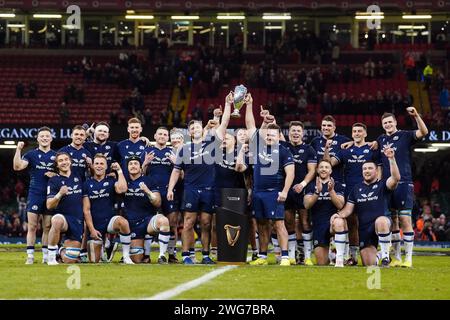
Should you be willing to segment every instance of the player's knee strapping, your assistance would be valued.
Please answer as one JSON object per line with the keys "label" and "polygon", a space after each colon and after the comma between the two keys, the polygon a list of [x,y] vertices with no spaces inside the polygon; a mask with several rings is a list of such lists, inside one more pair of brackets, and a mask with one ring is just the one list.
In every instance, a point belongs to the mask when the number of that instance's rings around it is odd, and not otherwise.
{"label": "player's knee strapping", "polygon": [[90,252],[90,261],[92,262],[96,262],[95,259],[95,247],[98,246],[102,246],[103,244],[104,243],[100,240],[89,240],[88,243],[87,241]]}
{"label": "player's knee strapping", "polygon": [[131,247],[130,250],[130,256],[139,255],[145,254],[144,253],[144,248],[142,247]]}
{"label": "player's knee strapping", "polygon": [[64,256],[68,259],[75,260],[77,260],[80,255],[81,250],[80,248],[68,247],[65,250]]}
{"label": "player's knee strapping", "polygon": [[412,215],[412,210],[400,210],[398,213],[399,216],[406,216],[411,217]]}

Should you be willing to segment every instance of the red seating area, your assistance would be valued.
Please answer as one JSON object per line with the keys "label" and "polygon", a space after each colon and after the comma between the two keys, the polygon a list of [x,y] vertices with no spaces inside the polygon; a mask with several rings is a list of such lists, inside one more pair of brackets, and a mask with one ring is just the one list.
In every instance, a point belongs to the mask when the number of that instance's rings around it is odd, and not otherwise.
{"label": "red seating area", "polygon": [[[404,73],[398,73],[391,79],[364,79],[358,83],[342,84],[344,83],[332,84],[328,84],[326,90],[331,96],[334,94],[340,96],[342,92],[346,92],[348,97],[353,96],[358,97],[362,93],[369,94],[375,97],[377,91],[379,90],[384,94],[385,90],[398,91],[403,95],[407,89],[407,81]],[[217,98],[198,99],[197,94],[198,88],[193,89],[188,113],[191,113],[193,108],[198,104],[202,107],[205,112],[211,103],[216,107],[224,104],[225,98],[229,91],[233,90],[234,86],[241,82],[238,80],[233,80],[229,88],[221,88]],[[261,120],[259,116],[260,109],[260,105],[266,106],[269,100],[275,105],[279,98],[284,98],[284,93],[268,93],[267,89],[257,88],[250,89],[254,101],[253,105],[255,118],[259,126]],[[356,122],[362,122],[369,126],[379,126],[381,122],[381,115],[361,115],[351,114],[349,115],[335,115],[338,126],[350,126]],[[302,115],[300,119],[293,114],[288,114],[283,117],[285,121],[301,120],[310,122],[314,125],[319,126],[322,118],[320,105],[308,105],[306,115]],[[229,126],[245,126],[244,109],[241,113],[242,117],[239,119],[232,119]],[[398,120],[399,125],[404,125],[406,120],[401,115]],[[294,72],[291,68],[289,72]]]}
{"label": "red seating area", "polygon": [[[67,60],[75,60],[74,56],[53,57],[49,56],[41,57],[32,56],[6,57],[2,56],[0,60],[0,101],[0,117],[3,124],[41,124],[56,125],[60,123],[60,109],[65,86],[72,82],[77,86],[83,84],[82,74],[63,74],[62,67]],[[81,104],[71,101],[68,105],[70,115],[69,123],[73,125],[88,122],[108,121],[111,111],[119,111],[122,100],[131,93],[129,89],[120,89],[116,84],[102,84],[90,83],[84,84],[85,98],[85,103]],[[154,120],[158,122],[160,112],[167,107],[171,92],[170,89],[160,89],[153,95],[145,97],[145,106],[151,108]],[[27,86],[32,81],[36,82],[38,89],[36,99],[27,98],[28,94]],[[25,98],[16,98],[15,86],[20,80],[26,86]],[[103,64],[108,61],[114,61],[115,58],[96,57],[94,62]]]}
{"label": "red seating area", "polygon": [[399,91],[402,95],[405,94],[408,88],[406,76],[402,73],[396,73],[392,79],[362,79],[362,81],[358,83],[352,83],[346,84],[342,83],[334,84],[329,84],[327,87],[327,92],[331,95],[335,94],[339,97],[343,91],[344,92],[347,93],[347,96],[358,96],[362,93],[369,95],[375,96],[379,89],[384,95],[385,90],[395,91]]}
{"label": "red seating area", "polygon": [[399,44],[387,43],[384,43],[380,44],[376,44],[375,46],[375,50],[391,50],[412,51],[425,51],[430,50],[434,48],[433,44],[424,43],[410,44]]}
{"label": "red seating area", "polygon": [[[431,110],[433,114],[436,113],[440,113],[441,111],[441,109],[439,99],[439,94],[441,93],[437,92],[434,88],[429,91],[430,94]],[[447,79],[445,82],[445,88],[450,88],[450,80]]]}

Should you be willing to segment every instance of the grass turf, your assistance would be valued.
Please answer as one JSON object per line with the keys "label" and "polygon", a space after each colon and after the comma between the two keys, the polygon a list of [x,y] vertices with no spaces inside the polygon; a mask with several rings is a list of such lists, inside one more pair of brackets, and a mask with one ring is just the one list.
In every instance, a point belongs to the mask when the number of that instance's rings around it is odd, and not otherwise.
{"label": "grass turf", "polygon": [[[349,267],[342,269],[336,269],[332,267],[317,267],[293,266],[285,268],[274,265],[262,267],[244,265],[225,273],[209,282],[181,294],[173,299],[450,299],[450,256],[414,256],[414,269],[380,269],[380,289],[369,290],[367,286],[368,278],[374,274],[367,274],[367,269],[362,267]],[[146,265],[125,266],[116,263],[93,265],[79,264],[81,275],[81,290],[71,290],[67,288],[66,283],[71,274],[67,273],[68,264],[52,267],[36,263],[32,266],[24,265],[25,254],[21,252],[0,252],[0,272],[2,276],[0,282],[0,299],[66,298],[70,299],[97,298],[125,298],[136,299],[148,297],[199,277],[220,266]],[[40,261],[42,255],[36,252],[36,261]]]}

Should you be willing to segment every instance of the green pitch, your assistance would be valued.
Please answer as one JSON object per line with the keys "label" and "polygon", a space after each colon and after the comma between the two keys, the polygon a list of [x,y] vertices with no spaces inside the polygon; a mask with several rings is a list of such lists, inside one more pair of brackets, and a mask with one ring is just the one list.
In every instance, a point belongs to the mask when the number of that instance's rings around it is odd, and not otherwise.
{"label": "green pitch", "polygon": [[[367,273],[367,269],[362,267],[351,267],[340,269],[329,267],[310,267],[300,266],[282,267],[271,265],[265,267],[239,266],[199,286],[173,297],[173,299],[450,299],[450,256],[413,256],[414,269],[378,269],[379,273]],[[115,298],[136,299],[147,298],[197,278],[223,266],[195,266],[169,265],[161,266],[156,264],[127,266],[116,263],[94,265],[78,264],[80,274],[80,289],[69,289],[67,284],[73,274],[68,272],[68,265],[49,267],[40,263],[41,253],[36,254],[36,262],[33,266],[24,265],[25,253],[14,251],[0,251],[0,272],[2,276],[0,282],[0,299],[43,299],[47,298],[58,299],[102,299]],[[378,284],[374,277],[380,275]],[[156,261],[156,255],[151,260]]]}

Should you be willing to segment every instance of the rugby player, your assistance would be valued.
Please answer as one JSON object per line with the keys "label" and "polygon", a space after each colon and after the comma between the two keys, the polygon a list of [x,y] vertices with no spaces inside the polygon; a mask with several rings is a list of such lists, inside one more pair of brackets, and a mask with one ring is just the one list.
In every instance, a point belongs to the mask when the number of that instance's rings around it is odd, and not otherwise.
{"label": "rugby player", "polygon": [[322,159],[318,163],[316,180],[308,185],[305,192],[304,201],[305,208],[311,210],[313,230],[314,251],[318,265],[327,265],[329,262],[329,251],[330,239],[333,233],[336,246],[336,267],[343,267],[344,263],[344,255],[347,232],[347,227],[345,219],[336,219],[331,223],[330,219],[335,212],[343,207],[345,203],[344,196],[344,188],[342,184],[332,178],[332,167],[329,161]]}
{"label": "rugby player", "polygon": [[363,265],[367,266],[376,265],[377,257],[377,248],[379,243],[381,248],[381,264],[384,268],[389,266],[389,253],[391,241],[391,234],[392,222],[389,218],[389,209],[388,205],[391,192],[396,188],[401,178],[399,168],[396,162],[394,148],[385,148],[383,151],[384,156],[388,159],[390,176],[386,179],[379,179],[377,171],[377,163],[371,160],[367,160],[362,166],[363,182],[356,184],[350,194],[345,207],[336,214],[332,216],[331,221],[345,219],[352,214],[353,210],[357,214],[359,223],[359,233],[361,256]]}
{"label": "rugby player", "polygon": [[55,213],[51,220],[51,228],[49,233],[48,256],[48,265],[57,265],[56,256],[61,233],[65,233],[65,239],[64,244],[65,252],[62,256],[63,263],[75,263],[79,261],[80,251],[84,228],[83,210],[82,189],[83,182],[79,176],[72,172],[72,163],[70,155],[64,152],[57,152],[55,160],[55,164],[58,175],[50,178],[48,182],[47,199],[47,207]]}
{"label": "rugby player", "polygon": [[88,245],[89,260],[95,263],[99,263],[102,253],[103,242],[107,233],[114,234],[119,233],[123,252],[123,262],[126,264],[134,264],[129,256],[131,239],[130,228],[127,220],[119,215],[115,215],[114,202],[115,204],[115,193],[121,194],[127,192],[127,183],[119,164],[116,162],[112,163],[111,170],[116,172],[118,176],[117,180],[110,176],[106,176],[107,166],[107,158],[102,154],[95,154],[93,164],[94,175],[85,182],[83,188],[83,209],[85,221],[90,234],[90,238]]}
{"label": "rugby player", "polygon": [[146,234],[154,236],[158,233],[159,249],[160,249],[158,261],[159,264],[167,264],[167,259],[165,255],[167,251],[168,244],[170,237],[170,231],[169,220],[163,215],[157,213],[157,209],[161,206],[161,198],[159,190],[149,176],[142,175],[141,158],[139,155],[128,157],[127,164],[129,175],[127,179],[127,190],[124,197],[124,211],[130,227],[131,235],[131,243],[130,254],[131,258],[134,263],[139,263],[143,262],[144,248],[144,239]]}
{"label": "rugby player", "polygon": [[[372,150],[365,140],[367,136],[367,127],[361,123],[356,123],[352,125],[352,133],[353,145],[347,149],[339,149],[334,155],[330,157],[331,140],[328,140],[325,147],[324,158],[330,160],[333,167],[335,167],[341,164],[344,166],[345,198],[347,199],[350,193],[353,189],[355,185],[363,181],[362,166],[366,161],[371,161],[378,162],[378,151]],[[350,252],[350,257],[346,256],[346,260],[345,264],[354,266],[358,264],[357,251],[359,243],[358,234],[358,230],[356,214],[352,214],[347,218],[347,222],[349,230],[349,236]]]}
{"label": "rugby player", "polygon": [[[273,222],[273,226],[276,231],[281,250],[280,266],[289,266],[290,264],[288,253],[288,236],[284,222],[284,203],[286,200],[288,192],[294,179],[295,171],[292,155],[287,148],[280,145],[280,130],[279,126],[273,123],[268,124],[266,128],[257,131],[253,114],[253,101],[251,95],[247,94],[245,98],[246,108],[246,113],[245,120],[248,134],[250,137],[250,147],[246,146],[240,149],[237,161],[237,171],[244,172],[247,168],[249,163],[253,163],[253,180],[254,178],[252,199],[255,216],[257,220],[260,245],[260,251],[257,259],[251,262],[250,265],[267,265],[267,255],[269,239],[269,221]],[[248,161],[245,160],[245,154],[246,150],[250,152]],[[264,122],[267,122],[267,115]]]}
{"label": "rugby player", "polygon": [[92,155],[83,145],[86,141],[86,130],[82,125],[78,125],[73,128],[71,137],[72,141],[69,145],[65,146],[58,150],[58,152],[64,152],[69,154],[71,158],[72,163],[72,167],[71,169],[72,173],[76,175],[84,182],[88,175],[88,171],[92,163]]}
{"label": "rugby player", "polygon": [[174,253],[173,249],[175,245],[178,220],[178,207],[175,203],[177,199],[171,201],[167,200],[167,190],[171,173],[173,168],[173,164],[172,160],[175,155],[171,147],[167,146],[167,142],[169,141],[169,130],[165,127],[159,127],[156,131],[154,138],[157,144],[146,149],[146,154],[143,166],[143,172],[152,178],[154,182],[155,182],[161,196],[161,212],[168,218],[170,226],[170,249],[168,260],[169,263],[179,263]]}
{"label": "rugby player", "polygon": [[107,158],[108,171],[111,167],[111,164],[116,160],[117,152],[117,142],[111,141],[108,140],[110,135],[110,126],[105,122],[99,122],[95,127],[94,132],[93,141],[86,141],[83,146],[93,155],[102,154]]}
{"label": "rugby player", "polygon": [[[392,266],[412,267],[412,258],[414,235],[411,216],[414,199],[414,194],[411,167],[411,147],[416,141],[421,139],[428,134],[428,130],[424,122],[414,107],[410,107],[406,109],[409,115],[415,119],[418,129],[408,131],[402,130],[398,130],[395,115],[388,113],[383,114],[382,119],[382,126],[385,131],[377,140],[381,148],[394,148],[396,162],[400,164],[400,172],[401,178],[398,186],[392,194],[390,206],[393,221],[392,236],[392,241],[394,252],[394,257],[391,262]],[[390,165],[389,158],[382,152],[380,156],[383,166],[383,177],[387,177],[390,173]],[[405,259],[402,263],[400,243],[400,238],[399,227],[401,226],[403,233],[403,238],[405,250]]]}
{"label": "rugby player", "polygon": [[145,157],[145,149],[150,146],[150,144],[146,144],[145,140],[141,138],[141,134],[143,129],[142,124],[140,120],[136,118],[132,118],[128,120],[128,125],[127,130],[129,134],[129,138],[122,141],[117,144],[117,159],[120,163],[121,167],[124,172],[124,176],[128,179],[128,165],[127,160],[131,157],[135,156],[140,157],[142,163]]}
{"label": "rugby player", "polygon": [[189,251],[190,247],[194,242],[194,237],[193,228],[197,218],[197,214],[200,214],[202,253],[202,264],[214,264],[215,262],[209,257],[212,215],[214,212],[214,190],[213,190],[215,175],[214,164],[219,153],[214,151],[219,149],[224,138],[230,117],[231,111],[231,104],[234,95],[230,92],[227,96],[221,124],[212,133],[208,141],[208,136],[203,139],[203,130],[201,122],[193,120],[189,123],[188,128],[192,140],[190,143],[184,144],[178,152],[176,162],[171,175],[167,195],[167,199],[171,202],[174,198],[174,188],[179,179],[182,169],[184,172],[184,190],[182,207],[184,211],[184,219],[182,235],[182,256],[184,264],[193,264]]}
{"label": "rugby player", "polygon": [[21,157],[21,153],[24,147],[24,142],[20,141],[17,146],[13,161],[13,170],[20,171],[29,168],[30,182],[27,203],[27,255],[26,264],[33,264],[37,225],[39,221],[39,215],[42,215],[42,250],[43,256],[42,263],[47,263],[48,259],[48,235],[51,225],[51,213],[47,210],[46,201],[47,186],[48,180],[51,176],[55,175],[53,167],[56,154],[51,148],[52,136],[50,127],[42,127],[38,129],[37,136],[38,148],[29,151]]}
{"label": "rugby player", "polygon": [[281,144],[287,148],[292,153],[295,166],[295,176],[292,188],[289,190],[285,205],[285,222],[288,233],[288,238],[289,256],[292,265],[296,263],[295,259],[297,243],[295,216],[298,211],[300,218],[299,230],[302,230],[302,240],[298,240],[303,244],[304,249],[303,251],[305,259],[305,265],[312,265],[311,257],[312,249],[312,227],[308,216],[308,212],[305,208],[303,202],[304,191],[306,186],[314,179],[317,165],[317,154],[313,148],[303,142],[304,126],[302,122],[298,121],[291,121],[289,125],[289,142],[285,142],[284,135],[282,138]]}

